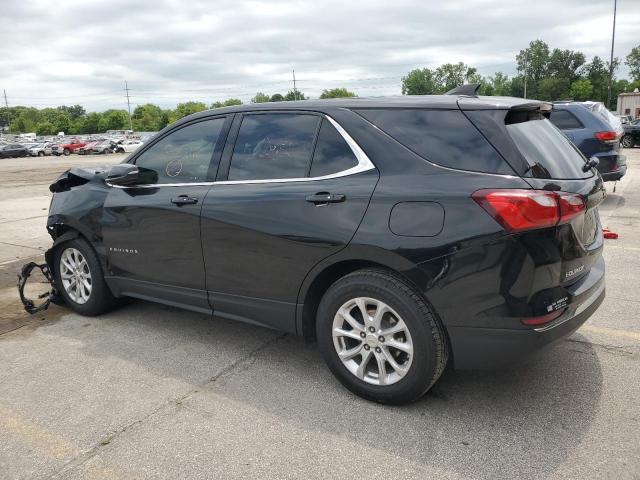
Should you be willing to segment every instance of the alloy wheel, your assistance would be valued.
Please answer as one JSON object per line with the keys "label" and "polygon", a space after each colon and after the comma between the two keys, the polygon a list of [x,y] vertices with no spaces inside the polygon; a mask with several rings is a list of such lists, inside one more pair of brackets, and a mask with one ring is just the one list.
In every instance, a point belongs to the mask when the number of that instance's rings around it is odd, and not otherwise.
{"label": "alloy wheel", "polygon": [[63,288],[72,301],[78,304],[84,304],[89,300],[92,289],[92,278],[90,269],[86,259],[80,251],[74,248],[67,248],[62,253],[60,257],[60,276]]}
{"label": "alloy wheel", "polygon": [[382,386],[394,384],[402,379],[409,371],[413,358],[413,344],[408,327],[402,319],[390,306],[379,300],[366,297],[358,297],[348,301],[339,308],[333,320],[332,333],[334,347],[343,365],[356,377],[370,384]]}

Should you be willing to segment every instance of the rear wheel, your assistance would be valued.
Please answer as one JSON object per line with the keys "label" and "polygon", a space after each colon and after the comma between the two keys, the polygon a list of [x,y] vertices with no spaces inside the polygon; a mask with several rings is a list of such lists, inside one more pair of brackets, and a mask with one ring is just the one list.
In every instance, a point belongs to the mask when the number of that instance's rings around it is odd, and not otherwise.
{"label": "rear wheel", "polygon": [[43,151],[39,151],[38,154],[39,157],[45,156],[45,152]]}
{"label": "rear wheel", "polygon": [[446,337],[442,326],[422,297],[404,281],[392,274],[379,270],[361,270],[348,275],[337,281],[325,294],[319,306],[316,327],[319,348],[332,372],[351,391],[367,399],[383,403],[396,404],[411,402],[422,396],[438,379],[446,366],[448,355]]}
{"label": "rear wheel", "polygon": [[107,312],[115,306],[116,302],[104,279],[100,263],[92,247],[84,239],[74,239],[63,243],[56,249],[54,257],[55,273],[55,278],[58,289],[68,306],[80,314],[92,316]]}
{"label": "rear wheel", "polygon": [[631,148],[634,146],[634,142],[631,136],[629,135],[624,135],[621,140],[621,145],[625,148]]}

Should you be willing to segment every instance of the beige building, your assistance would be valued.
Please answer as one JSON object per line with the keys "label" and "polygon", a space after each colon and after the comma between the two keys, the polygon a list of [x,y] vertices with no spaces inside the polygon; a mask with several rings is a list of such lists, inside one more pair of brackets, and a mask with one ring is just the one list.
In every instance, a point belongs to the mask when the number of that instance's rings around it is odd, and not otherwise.
{"label": "beige building", "polygon": [[630,115],[634,118],[640,118],[640,93],[637,88],[633,92],[629,93],[623,93],[619,94],[617,101],[617,112],[622,115]]}

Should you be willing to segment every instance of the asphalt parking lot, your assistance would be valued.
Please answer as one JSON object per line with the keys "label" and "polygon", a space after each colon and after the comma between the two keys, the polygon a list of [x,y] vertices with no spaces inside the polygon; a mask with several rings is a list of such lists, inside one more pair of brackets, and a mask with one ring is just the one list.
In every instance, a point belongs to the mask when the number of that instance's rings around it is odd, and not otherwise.
{"label": "asphalt parking lot", "polygon": [[22,311],[15,287],[16,273],[25,261],[40,258],[51,242],[44,228],[50,196],[47,187],[56,176],[71,165],[117,163],[121,155],[0,160],[0,478],[395,478],[640,478],[640,165],[640,148],[626,151],[630,171],[600,207],[603,225],[620,234],[619,240],[606,240],[607,298],[593,317],[576,333],[525,364],[500,372],[447,372],[433,390],[420,401],[407,407],[388,407],[367,402],[349,393],[330,375],[313,343],[277,332],[139,301],[129,301],[112,313],[96,318],[83,318],[59,306],[32,317]]}

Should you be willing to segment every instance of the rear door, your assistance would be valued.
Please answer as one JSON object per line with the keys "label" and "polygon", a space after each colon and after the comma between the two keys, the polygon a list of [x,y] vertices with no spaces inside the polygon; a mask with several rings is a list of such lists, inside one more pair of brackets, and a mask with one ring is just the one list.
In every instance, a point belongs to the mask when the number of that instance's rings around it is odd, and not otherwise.
{"label": "rear door", "polygon": [[327,117],[312,113],[279,111],[244,114],[237,117],[224,153],[218,180],[206,196],[202,210],[202,240],[206,274],[206,286],[215,314],[261,324],[293,332],[295,328],[295,305],[299,288],[306,275],[316,263],[344,248],[352,238],[365,212],[378,179],[378,173],[364,153],[340,126]]}

